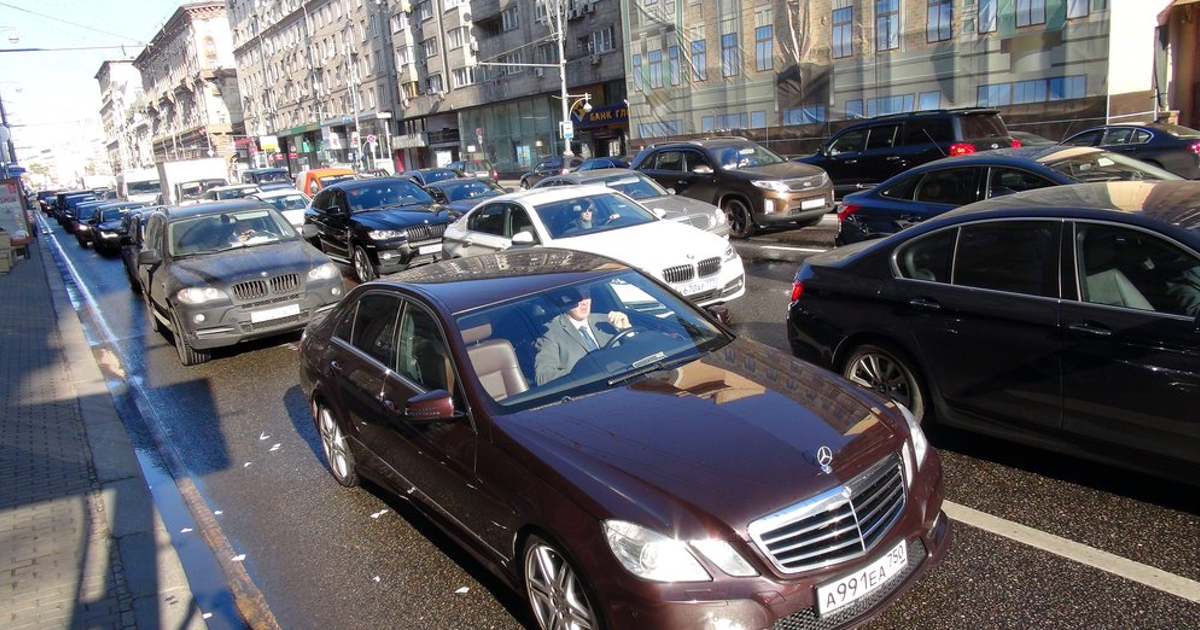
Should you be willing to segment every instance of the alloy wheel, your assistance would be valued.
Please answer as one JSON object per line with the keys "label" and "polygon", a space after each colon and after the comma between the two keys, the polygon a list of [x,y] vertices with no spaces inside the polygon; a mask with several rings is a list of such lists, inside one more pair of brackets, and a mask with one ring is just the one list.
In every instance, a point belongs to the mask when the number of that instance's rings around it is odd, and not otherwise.
{"label": "alloy wheel", "polygon": [[888,398],[906,406],[919,420],[925,415],[925,398],[921,385],[912,370],[894,354],[876,346],[867,345],[860,348],[853,353],[846,364],[843,374],[848,380],[873,390]]}
{"label": "alloy wheel", "polygon": [[354,250],[354,255],[353,259],[355,272],[360,282],[367,282],[376,278],[375,270],[365,249],[358,245]]}
{"label": "alloy wheel", "polygon": [[552,546],[539,538],[534,537],[527,548],[525,556],[525,583],[531,607],[541,630],[599,630],[600,623],[588,600],[581,578],[562,554]]}
{"label": "alloy wheel", "polygon": [[354,468],[354,456],[350,450],[345,436],[340,426],[328,408],[323,406],[318,406],[318,427],[323,451],[331,471],[332,476],[341,484],[347,486],[356,485],[357,478]]}

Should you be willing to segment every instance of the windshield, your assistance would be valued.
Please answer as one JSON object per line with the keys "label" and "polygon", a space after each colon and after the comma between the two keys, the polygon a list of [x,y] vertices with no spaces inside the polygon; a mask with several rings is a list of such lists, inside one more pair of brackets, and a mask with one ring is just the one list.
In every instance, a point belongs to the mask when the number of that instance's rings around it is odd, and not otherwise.
{"label": "windshield", "polygon": [[278,210],[284,210],[303,209],[307,207],[309,200],[307,197],[301,194],[292,194],[288,195],[268,198],[264,199]]}
{"label": "windshield", "polygon": [[106,223],[120,220],[124,215],[128,213],[129,209],[128,207],[123,207],[119,208],[110,208],[101,211],[100,223]]}
{"label": "windshield", "polygon": [[430,195],[413,182],[407,180],[389,179],[384,182],[344,189],[351,213],[370,211],[401,206],[419,204],[430,205],[435,202]]}
{"label": "windshield", "polygon": [[252,173],[251,179],[256,183],[290,182],[286,169],[277,171],[272,171]]}
{"label": "windshield", "polygon": [[347,181],[355,179],[355,175],[351,173],[346,174],[332,175],[318,178],[318,180],[323,188],[343,181]]}
{"label": "windshield", "polygon": [[656,220],[652,214],[637,204],[622,196],[610,193],[546,203],[535,206],[535,210],[552,238],[563,238],[579,236],[644,224]]}
{"label": "windshield", "polygon": [[[1169,172],[1144,162],[1118,154],[1104,151],[1084,151],[1076,153],[1072,148],[1048,156],[1042,160],[1046,166],[1054,170],[1080,182],[1134,181],[1141,180],[1177,180],[1181,178]],[[1071,155],[1057,159],[1062,153],[1071,153]]]}
{"label": "windshield", "polygon": [[80,222],[85,222],[95,214],[97,207],[96,205],[78,205],[76,215]]}
{"label": "windshield", "polygon": [[237,248],[257,246],[296,238],[296,233],[287,221],[273,209],[261,208],[252,208],[243,210],[187,218],[172,222],[168,227],[169,254],[176,257],[205,254]]}
{"label": "windshield", "polygon": [[959,116],[963,139],[966,140],[1002,137],[1007,135],[1007,130],[1001,118],[995,114],[977,114]]}
{"label": "windshield", "polygon": [[670,194],[655,182],[642,175],[622,175],[606,177],[600,182],[585,182],[589,183],[601,183],[630,197],[637,200],[667,196]]}
{"label": "windshield", "polygon": [[504,193],[503,188],[484,180],[465,180],[460,184],[445,186],[443,190],[449,201],[458,201],[466,199],[484,198],[486,197],[497,196]]}
{"label": "windshield", "polygon": [[783,158],[763,147],[756,144],[743,144],[732,146],[719,146],[708,149],[709,154],[720,167],[727,170],[733,170],[742,168],[755,167],[784,162]]}
{"label": "windshield", "polygon": [[[459,315],[456,325],[467,343],[471,369],[494,369],[495,356],[510,356],[528,389],[515,392],[480,376],[489,397],[503,408],[514,410],[549,404],[571,397],[599,392],[618,382],[631,382],[657,370],[673,368],[707,355],[732,340],[683,299],[634,270],[626,270],[595,280],[552,289]],[[572,325],[572,316],[586,319],[600,348],[566,362],[557,350],[556,338],[578,332],[563,327]]]}
{"label": "windshield", "polygon": [[150,194],[162,192],[161,191],[160,181],[152,181],[130,182],[126,183],[128,194]]}

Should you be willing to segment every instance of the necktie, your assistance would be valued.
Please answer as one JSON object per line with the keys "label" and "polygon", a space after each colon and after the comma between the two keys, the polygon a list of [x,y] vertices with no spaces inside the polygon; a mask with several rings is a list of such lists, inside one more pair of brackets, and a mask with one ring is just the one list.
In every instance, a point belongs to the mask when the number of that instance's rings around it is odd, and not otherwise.
{"label": "necktie", "polygon": [[594,351],[599,349],[598,345],[591,331],[589,326],[585,325],[580,327],[580,331],[585,341],[585,345],[589,351]]}

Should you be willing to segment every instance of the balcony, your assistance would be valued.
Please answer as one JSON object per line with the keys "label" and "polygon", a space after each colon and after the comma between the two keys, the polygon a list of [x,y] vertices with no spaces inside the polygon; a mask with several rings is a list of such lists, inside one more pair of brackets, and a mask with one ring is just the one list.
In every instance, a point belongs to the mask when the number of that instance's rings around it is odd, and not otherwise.
{"label": "balcony", "polygon": [[457,144],[460,140],[460,134],[458,128],[445,129],[427,132],[429,145],[442,144]]}
{"label": "balcony", "polygon": [[477,23],[482,20],[491,17],[500,15],[501,10],[499,0],[473,0],[469,3],[472,15],[472,21]]}

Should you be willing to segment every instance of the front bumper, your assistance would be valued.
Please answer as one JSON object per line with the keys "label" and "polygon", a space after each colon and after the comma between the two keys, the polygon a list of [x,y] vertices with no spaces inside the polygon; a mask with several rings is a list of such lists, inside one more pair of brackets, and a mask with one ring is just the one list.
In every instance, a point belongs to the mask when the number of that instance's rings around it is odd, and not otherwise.
{"label": "front bumper", "polygon": [[780,193],[766,190],[760,206],[754,209],[755,222],[760,225],[776,225],[790,223],[810,223],[819,221],[821,216],[834,210],[835,206],[833,190],[831,186],[826,186],[811,191]]}
{"label": "front bumper", "polygon": [[335,307],[345,294],[344,280],[337,279],[309,283],[303,292],[287,296],[275,296],[255,301],[240,303],[224,302],[195,305],[177,304],[176,309],[184,334],[192,348],[205,349],[229,346],[248,341],[303,329],[312,319]]}
{"label": "front bumper", "polygon": [[391,241],[377,242],[369,247],[373,254],[381,275],[402,271],[414,266],[435,262],[442,259],[442,238],[438,238],[412,242],[402,239],[398,239]]}
{"label": "front bumper", "polygon": [[702,307],[728,302],[741,297],[745,292],[745,273],[742,259],[738,256],[730,261],[722,261],[719,270],[714,274],[700,274],[698,269],[696,276],[683,281],[673,282],[664,278],[673,289],[695,304]]}

